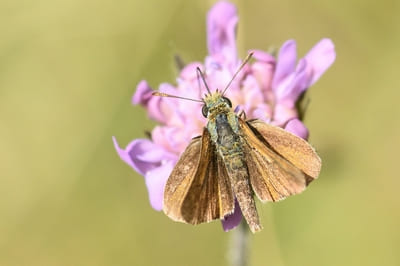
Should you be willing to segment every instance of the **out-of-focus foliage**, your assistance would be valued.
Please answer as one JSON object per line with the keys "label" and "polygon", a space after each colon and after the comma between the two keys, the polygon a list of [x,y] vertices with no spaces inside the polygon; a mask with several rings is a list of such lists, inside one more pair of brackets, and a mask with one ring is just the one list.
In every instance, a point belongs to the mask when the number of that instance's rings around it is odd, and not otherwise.
{"label": "out-of-focus foliage", "polygon": [[[0,8],[0,265],[224,265],[229,234],[222,231],[219,222],[194,227],[174,222],[150,208],[143,179],[119,159],[112,145],[111,136],[116,135],[122,144],[145,135],[144,131],[154,127],[140,107],[132,107],[130,101],[137,83],[145,77],[155,88],[162,81],[174,82],[176,73],[172,57],[178,53],[187,61],[203,60],[206,53],[205,30],[205,14],[213,2],[195,1],[48,1],[1,0]],[[252,237],[251,264],[257,265],[400,265],[400,213],[398,159],[400,128],[399,118],[400,81],[398,72],[400,39],[399,4],[395,1],[372,2],[368,1],[250,1],[237,1],[240,16],[238,46],[244,58],[248,49],[278,47],[287,39],[296,38],[301,56],[322,37],[330,37],[336,43],[337,59],[333,66],[309,92],[310,102],[305,121],[311,132],[311,141],[324,160],[321,176],[303,194],[275,204],[258,205],[265,229]]]}

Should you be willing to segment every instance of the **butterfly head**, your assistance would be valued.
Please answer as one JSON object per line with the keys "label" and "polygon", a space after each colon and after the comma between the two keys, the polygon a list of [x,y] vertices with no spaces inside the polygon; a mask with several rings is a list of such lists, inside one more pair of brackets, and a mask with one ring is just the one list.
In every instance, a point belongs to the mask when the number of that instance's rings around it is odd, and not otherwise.
{"label": "butterfly head", "polygon": [[204,104],[202,108],[202,113],[204,117],[209,118],[210,114],[225,113],[230,112],[232,107],[232,104],[229,98],[225,97],[222,93],[217,90],[218,91],[212,92],[214,93],[207,94],[203,100]]}

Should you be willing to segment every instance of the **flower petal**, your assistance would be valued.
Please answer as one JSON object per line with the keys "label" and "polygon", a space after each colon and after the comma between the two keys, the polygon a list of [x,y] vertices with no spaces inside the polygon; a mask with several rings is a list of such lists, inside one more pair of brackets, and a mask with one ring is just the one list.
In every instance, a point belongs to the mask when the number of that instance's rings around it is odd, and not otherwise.
{"label": "flower petal", "polygon": [[[156,96],[152,96],[144,106],[148,113],[149,117],[157,121],[162,124],[172,125],[181,124],[182,122],[182,117],[176,116],[177,110],[176,106],[182,101],[175,98],[162,97]],[[161,83],[159,87],[158,91],[169,94],[176,95],[180,96],[180,94],[175,87],[170,84],[166,83]]]}
{"label": "flower petal", "polygon": [[122,160],[124,161],[140,174],[143,175],[148,171],[149,171],[160,165],[160,161],[157,162],[153,160],[145,161],[147,160],[140,160],[140,156],[150,150],[154,149],[156,145],[153,144],[150,140],[144,139],[137,139],[128,144],[128,145],[125,149],[121,149],[115,137],[112,137],[115,149]]}
{"label": "flower petal", "polygon": [[223,63],[226,59],[230,62],[236,62],[236,27],[238,20],[237,11],[235,5],[228,2],[222,1],[215,4],[208,13],[207,18],[207,41],[209,54],[214,57],[221,57]]}
{"label": "flower petal", "polygon": [[160,146],[164,148],[169,153],[162,156],[169,156],[166,158],[172,158],[176,157],[183,152],[186,147],[190,142],[191,138],[183,128],[171,127],[164,127],[158,126],[153,129],[152,134],[152,138],[155,144]]}
{"label": "flower petal", "polygon": [[[249,74],[242,82],[241,91],[240,91],[244,100],[244,104],[248,107],[256,107],[260,104],[264,103],[264,96],[261,89],[260,90],[260,85],[256,78],[254,76],[250,75]],[[245,106],[245,110],[247,111],[246,108]]]}
{"label": "flower petal", "polygon": [[[273,125],[282,127],[283,126],[290,120],[298,117],[298,113],[296,108],[295,106],[289,107],[284,102],[282,103],[278,102],[275,106],[273,114],[275,114],[274,115],[272,123]],[[290,104],[291,106],[291,101]]]}
{"label": "flower petal", "polygon": [[164,147],[162,147],[155,145],[151,145],[147,150],[143,151],[143,153],[135,155],[137,159],[143,162],[143,161],[151,163],[159,163],[164,160],[168,159],[172,159],[176,158],[176,156],[167,152],[166,151]]}
{"label": "flower petal", "polygon": [[253,50],[248,52],[253,52],[253,56],[257,61],[251,64],[251,72],[259,83],[259,86],[262,90],[265,98],[271,100],[271,85],[274,74],[276,61],[273,56],[263,51],[257,50]]}
{"label": "flower petal", "polygon": [[132,98],[132,104],[141,104],[147,111],[150,118],[162,123],[166,122],[165,110],[163,110],[163,98],[152,95],[153,91],[152,89],[144,79],[137,85],[136,90]]}
{"label": "flower petal", "polygon": [[271,108],[269,105],[265,104],[260,104],[259,106],[254,109],[252,113],[248,114],[248,119],[259,119],[267,123],[269,123],[271,122],[272,112]]}
{"label": "flower petal", "polygon": [[132,103],[136,105],[137,104],[141,104],[145,106],[152,97],[152,92],[153,92],[152,88],[148,85],[147,81],[143,80],[137,85],[136,90],[132,98]]}
{"label": "flower petal", "polygon": [[284,102],[288,107],[293,108],[299,97],[308,87],[308,85],[312,77],[307,71],[307,62],[305,59],[301,59],[295,71],[287,81],[289,82],[282,83],[277,89],[276,94],[277,102]]}
{"label": "flower petal", "polygon": [[243,216],[239,205],[236,199],[235,202],[235,206],[234,213],[231,214],[227,216],[222,220],[221,220],[223,228],[224,231],[226,232],[231,230],[240,224],[241,221]]}
{"label": "flower petal", "polygon": [[309,136],[309,132],[305,125],[298,119],[292,119],[286,124],[285,129],[286,130],[306,140],[307,140]]}
{"label": "flower petal", "polygon": [[194,79],[196,82],[198,77],[196,68],[198,67],[201,69],[203,68],[201,63],[199,62],[194,62],[187,64],[181,71],[178,80],[178,81],[182,80],[188,82],[186,81],[192,82]]}
{"label": "flower petal", "polygon": [[277,62],[275,74],[272,83],[272,87],[273,89],[277,88],[282,81],[295,70],[296,62],[297,58],[296,43],[294,40],[287,40],[282,46],[279,52],[278,60]]}
{"label": "flower petal", "polygon": [[257,60],[265,63],[274,64],[276,63],[276,61],[275,57],[270,54],[266,52],[261,50],[253,49],[254,50],[249,50],[248,53],[253,53],[253,58]]}
{"label": "flower petal", "polygon": [[156,210],[161,211],[163,207],[163,197],[165,185],[168,178],[173,169],[175,162],[171,161],[167,161],[159,167],[155,168],[152,170],[147,172],[145,176],[145,180],[149,195],[150,203],[152,207]]}
{"label": "flower petal", "polygon": [[334,43],[330,39],[326,38],[318,42],[308,53],[305,57],[307,61],[307,67],[308,65],[307,71],[312,77],[308,86],[310,86],[316,82],[320,77],[332,64],[335,60],[336,56]]}

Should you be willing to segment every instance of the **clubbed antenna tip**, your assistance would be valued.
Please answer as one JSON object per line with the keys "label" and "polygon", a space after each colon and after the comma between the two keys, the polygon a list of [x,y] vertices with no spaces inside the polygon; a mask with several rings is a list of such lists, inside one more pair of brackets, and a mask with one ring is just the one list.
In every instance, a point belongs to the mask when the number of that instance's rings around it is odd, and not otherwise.
{"label": "clubbed antenna tip", "polygon": [[242,69],[248,62],[251,58],[253,56],[254,52],[250,52],[245,59],[233,76],[232,78],[225,88],[222,93],[222,95],[224,95],[226,91],[229,87],[238,74]]}
{"label": "clubbed antenna tip", "polygon": [[164,97],[175,98],[187,100],[198,102],[204,103],[203,102],[202,100],[193,99],[179,96],[173,95],[172,95],[165,93],[156,91],[151,94],[154,96]]}

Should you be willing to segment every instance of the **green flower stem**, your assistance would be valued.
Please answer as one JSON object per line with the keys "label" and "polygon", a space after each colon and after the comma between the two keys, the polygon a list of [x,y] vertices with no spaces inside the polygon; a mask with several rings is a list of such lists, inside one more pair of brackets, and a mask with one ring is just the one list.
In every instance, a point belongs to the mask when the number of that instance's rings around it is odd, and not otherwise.
{"label": "green flower stem", "polygon": [[243,219],[239,226],[233,230],[231,236],[229,246],[228,254],[229,262],[231,266],[246,266],[248,263],[249,253],[248,255],[249,249],[249,229],[246,223]]}

